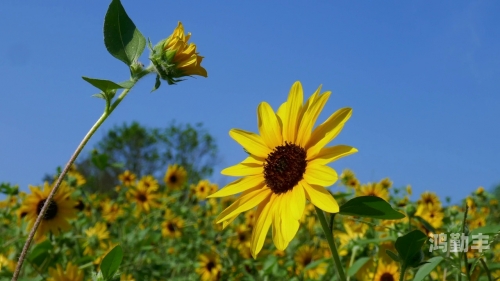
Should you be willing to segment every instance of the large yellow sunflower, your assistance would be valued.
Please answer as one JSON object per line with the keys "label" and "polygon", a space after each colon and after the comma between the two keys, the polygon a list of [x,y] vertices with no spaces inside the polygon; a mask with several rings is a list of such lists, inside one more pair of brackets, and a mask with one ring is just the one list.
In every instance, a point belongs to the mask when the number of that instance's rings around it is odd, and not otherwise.
{"label": "large yellow sunflower", "polygon": [[375,277],[373,280],[378,281],[395,281],[399,280],[399,271],[398,267],[394,262],[386,264],[384,263],[379,263]]}
{"label": "large yellow sunflower", "polygon": [[326,164],[356,152],[355,148],[343,145],[325,147],[341,130],[351,115],[351,108],[343,108],[334,113],[322,124],[313,130],[314,124],[331,93],[329,92],[320,93],[321,85],[307,101],[303,102],[303,90],[299,81],[293,84],[287,100],[275,113],[268,103],[262,102],[257,108],[259,135],[239,129],[231,129],[230,136],[242,146],[249,156],[239,164],[222,170],[223,175],[243,177],[233,182],[209,197],[223,197],[243,192],[241,196],[217,217],[216,222],[226,226],[240,214],[257,206],[256,220],[251,239],[253,257],[255,258],[263,246],[268,230],[272,223],[273,242],[279,250],[285,249],[297,232],[307,199],[317,207],[327,212],[334,213],[339,211],[339,206],[326,187],[332,185],[338,178],[336,171]]}
{"label": "large yellow sunflower", "polygon": [[[62,184],[52,199],[40,225],[37,230],[35,237],[35,241],[39,242],[44,239],[46,233],[51,232],[56,235],[63,231],[71,230],[71,226],[67,220],[77,217],[77,209],[75,208],[78,203],[71,198],[71,192],[69,188],[66,184]],[[33,227],[35,221],[47,199],[53,187],[48,184],[49,183],[45,181],[43,190],[36,186],[29,186],[32,193],[26,197],[19,211],[21,215],[25,217],[29,222],[29,230]]]}

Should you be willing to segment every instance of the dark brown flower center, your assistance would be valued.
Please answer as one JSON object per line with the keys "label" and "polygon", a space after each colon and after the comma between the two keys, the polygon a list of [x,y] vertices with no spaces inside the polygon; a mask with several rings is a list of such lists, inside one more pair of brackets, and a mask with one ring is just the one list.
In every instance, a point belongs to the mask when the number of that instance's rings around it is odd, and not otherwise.
{"label": "dark brown flower center", "polygon": [[308,255],[304,257],[303,261],[303,265],[304,267],[311,263],[312,261],[312,256],[310,255]]}
{"label": "dark brown flower center", "polygon": [[[58,212],[58,207],[57,205],[54,201],[50,201],[48,208],[43,218],[45,220],[50,220],[56,217]],[[37,206],[37,215],[40,214],[41,211],[46,201],[46,199],[40,200]]]}
{"label": "dark brown flower center", "polygon": [[171,232],[175,232],[176,228],[177,227],[173,224],[169,222],[167,225],[168,230]]}
{"label": "dark brown flower center", "polygon": [[380,278],[380,281],[395,281],[394,277],[393,276],[391,273],[387,273],[387,271],[385,274],[384,272]]}
{"label": "dark brown flower center", "polygon": [[209,261],[206,265],[207,272],[208,270],[210,273],[215,266],[215,263],[213,261]]}
{"label": "dark brown flower center", "polygon": [[264,176],[266,185],[276,194],[281,194],[293,189],[294,186],[302,179],[307,165],[305,149],[292,143],[285,142],[285,145],[278,146],[269,154],[264,165]]}
{"label": "dark brown flower center", "polygon": [[176,175],[172,175],[171,177],[170,175],[170,182],[172,183],[176,183],[177,182],[177,178]]}
{"label": "dark brown flower center", "polygon": [[144,193],[140,193],[136,195],[138,196],[136,197],[138,201],[142,202],[146,202],[147,200],[147,198],[145,194]]}

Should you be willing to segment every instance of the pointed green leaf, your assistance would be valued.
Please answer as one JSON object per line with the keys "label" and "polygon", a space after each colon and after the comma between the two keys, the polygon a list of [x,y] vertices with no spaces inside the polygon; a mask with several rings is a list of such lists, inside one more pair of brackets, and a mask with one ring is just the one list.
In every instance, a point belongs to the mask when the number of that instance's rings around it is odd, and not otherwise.
{"label": "pointed green leaf", "polygon": [[39,266],[43,263],[48,256],[49,255],[49,251],[53,249],[53,246],[49,240],[45,240],[45,241],[37,245],[33,249],[28,257],[28,260],[33,264]]}
{"label": "pointed green leaf", "polygon": [[125,88],[120,85],[108,80],[97,79],[88,77],[82,76],[83,79],[92,85],[100,90],[105,93],[110,93],[108,92],[118,89],[123,88]]}
{"label": "pointed green leaf", "polygon": [[419,281],[424,280],[424,278],[428,276],[437,266],[443,259],[443,257],[441,257],[437,256],[439,257],[434,257],[429,259],[427,264],[426,264],[419,268],[419,269],[415,275],[414,280],[412,281]]}
{"label": "pointed green leaf", "polygon": [[395,247],[398,252],[400,258],[405,265],[414,267],[419,265],[421,261],[421,253],[422,255],[421,249],[427,238],[425,234],[419,230],[414,230],[400,237],[396,240]]}
{"label": "pointed green leaf", "polygon": [[112,249],[103,259],[100,266],[100,269],[102,273],[105,280],[110,280],[114,275],[117,271],[121,262],[123,257],[123,253],[122,249],[120,245],[118,245]]}
{"label": "pointed green leaf", "polygon": [[104,25],[104,43],[109,53],[116,58],[122,61],[129,66],[141,56],[146,44],[146,40],[129,17],[126,12],[121,3],[120,0],[112,0],[112,1],[105,16]]}
{"label": "pointed green leaf", "polygon": [[405,215],[394,210],[389,203],[388,203],[383,199],[379,197],[373,196],[363,196],[359,197],[356,197],[350,200],[341,206],[339,214],[353,216],[374,218],[381,219],[391,220],[400,219],[405,217]]}
{"label": "pointed green leaf", "polygon": [[94,97],[104,99],[106,100],[106,96],[102,93],[104,92],[100,92],[100,93],[92,95]]}
{"label": "pointed green leaf", "polygon": [[368,257],[362,257],[357,260],[352,264],[347,271],[347,275],[350,276],[354,276],[360,269],[362,267],[371,259]]}
{"label": "pointed green leaf", "polygon": [[395,253],[390,250],[386,249],[386,252],[390,258],[396,262],[400,262],[401,260],[399,256]]}
{"label": "pointed green leaf", "polygon": [[161,83],[160,76],[158,75],[157,74],[155,83],[154,87],[151,92],[155,91],[156,90],[160,87]]}

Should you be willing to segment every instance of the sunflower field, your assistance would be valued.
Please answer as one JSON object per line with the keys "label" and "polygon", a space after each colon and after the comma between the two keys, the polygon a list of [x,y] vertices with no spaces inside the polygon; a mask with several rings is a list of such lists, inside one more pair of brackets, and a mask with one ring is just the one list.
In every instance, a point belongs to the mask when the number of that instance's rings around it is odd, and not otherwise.
{"label": "sunflower field", "polygon": [[[305,96],[300,81],[293,83],[286,99],[276,111],[265,101],[257,106],[258,133],[234,128],[228,133],[248,155],[241,162],[220,171],[231,182],[223,187],[209,180],[214,169],[210,161],[200,164],[202,155],[210,154],[215,145],[209,135],[203,135],[208,149],[198,155],[197,127],[188,127],[183,131],[174,126],[166,131],[168,136],[156,135],[157,139],[143,138],[152,144],[159,140],[166,144],[178,143],[176,156],[167,151],[164,158],[152,153],[130,155],[135,165],[101,151],[119,152],[129,145],[114,133],[108,133],[108,147],[94,150],[89,158],[80,162],[75,161],[89,139],[140,79],[151,74],[156,76],[154,91],[165,81],[170,85],[179,83],[190,76],[208,77],[207,70],[201,66],[202,59],[180,21],[171,35],[154,46],[142,36],[118,0],[112,0],[105,18],[103,39],[110,54],[126,64],[132,74],[129,81],[118,83],[107,80],[82,77],[101,92],[95,96],[105,101],[105,111],[82,141],[66,166],[37,186],[29,186],[29,190],[10,183],[0,183],[0,280],[95,281],[130,280],[342,280],[384,281],[405,280],[500,280],[500,210],[498,197],[479,186],[457,205],[431,191],[412,195],[411,186],[394,186],[390,178],[383,178],[375,182],[360,182],[354,171],[346,169],[338,173],[328,164],[357,152],[356,148],[346,145],[333,144],[352,114],[352,108],[340,108],[317,126],[318,118],[331,94],[320,87],[309,96]],[[151,52],[149,66],[145,67],[137,59],[147,45]],[[125,135],[136,136],[145,132],[136,124],[121,131]],[[177,134],[184,136],[174,140],[170,137]],[[151,171],[160,169],[161,175]]]}

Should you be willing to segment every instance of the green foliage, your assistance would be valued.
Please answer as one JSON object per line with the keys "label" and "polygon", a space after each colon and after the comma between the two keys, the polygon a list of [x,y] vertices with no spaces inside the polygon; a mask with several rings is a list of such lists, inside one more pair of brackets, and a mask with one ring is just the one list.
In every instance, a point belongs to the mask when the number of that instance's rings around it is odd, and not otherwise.
{"label": "green foliage", "polygon": [[144,37],[132,21],[128,16],[120,1],[121,0],[113,0],[111,3],[105,16],[104,25],[104,41],[106,48],[111,55],[122,61],[129,66],[140,57],[146,45],[146,41]]}
{"label": "green foliage", "polygon": [[360,196],[352,199],[340,206],[340,210],[339,214],[346,215],[372,218],[392,220],[397,219],[401,219],[406,216],[398,212],[391,207],[391,205],[381,198],[374,196]]}
{"label": "green foliage", "polygon": [[125,169],[132,171],[139,177],[150,174],[162,179],[168,166],[174,164],[182,165],[188,173],[189,183],[196,183],[201,179],[209,177],[213,171],[213,167],[217,162],[217,147],[214,139],[200,124],[192,125],[180,125],[173,122],[165,128],[146,128],[137,123],[137,122],[113,127],[106,134],[95,146],[94,151],[77,162],[79,169],[87,177],[88,185],[93,189],[101,190],[116,186],[118,182],[118,176]]}
{"label": "green foliage", "polygon": [[116,274],[123,258],[123,251],[121,246],[117,245],[104,257],[100,266],[100,267],[104,280],[112,280],[114,275]]}
{"label": "green foliage", "polygon": [[424,278],[428,276],[439,264],[444,258],[442,257],[434,257],[430,259],[429,259],[427,264],[422,265],[417,272],[413,281],[419,281],[424,280]]}
{"label": "green foliage", "polygon": [[425,234],[419,230],[414,230],[400,237],[396,241],[395,246],[398,253],[399,258],[403,265],[403,267],[409,267],[407,266],[415,267],[419,266],[423,257],[423,254],[421,249],[427,238]]}
{"label": "green foliage", "polygon": [[349,268],[347,271],[347,275],[350,276],[354,276],[360,269],[362,267],[369,261],[370,261],[370,258],[368,257],[363,257],[358,259],[349,267]]}

